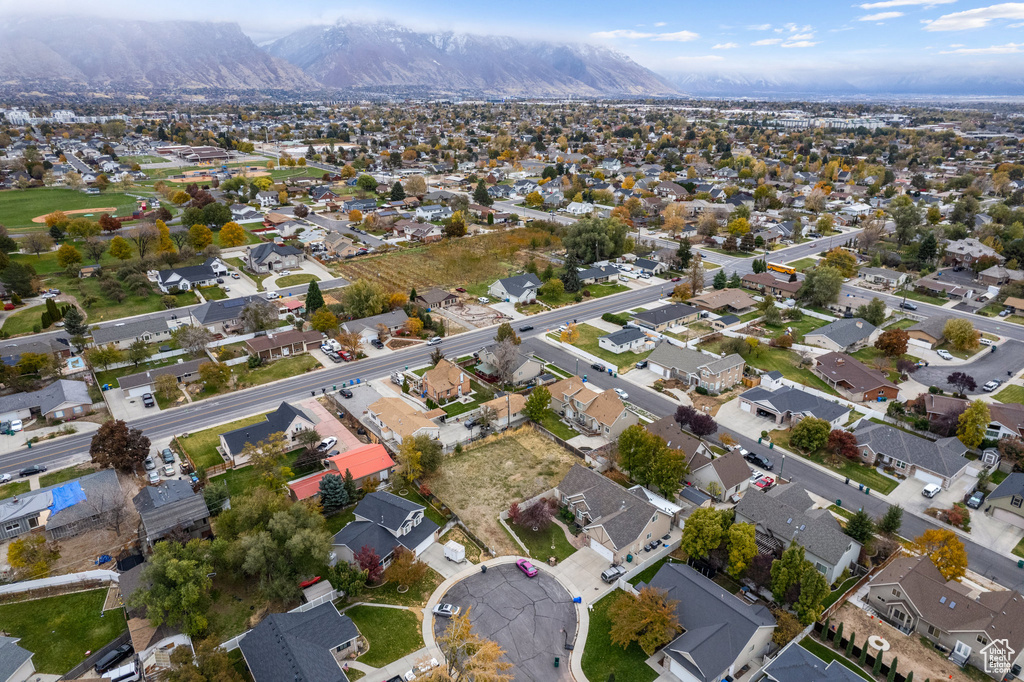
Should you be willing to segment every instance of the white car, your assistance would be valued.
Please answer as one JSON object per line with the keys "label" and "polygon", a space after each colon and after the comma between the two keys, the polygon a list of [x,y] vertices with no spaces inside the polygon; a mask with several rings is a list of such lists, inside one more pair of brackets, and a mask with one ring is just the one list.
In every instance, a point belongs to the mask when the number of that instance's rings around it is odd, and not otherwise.
{"label": "white car", "polygon": [[928,498],[932,498],[942,490],[941,486],[933,483],[925,486],[922,491],[922,495]]}
{"label": "white car", "polygon": [[18,432],[22,431],[23,427],[23,423],[21,419],[16,419],[11,421],[10,428],[11,432]]}
{"label": "white car", "polygon": [[336,444],[338,439],[335,437],[331,436],[321,441],[317,448],[318,451],[323,452],[327,451]]}
{"label": "white car", "polygon": [[47,293],[42,294],[41,298],[46,299],[56,298],[57,294],[55,294],[51,292],[47,292]]}
{"label": "white car", "polygon": [[490,303],[490,299],[488,297],[482,296],[478,298],[478,302],[482,304],[488,304]]}
{"label": "white car", "polygon": [[461,612],[461,608],[447,603],[438,603],[432,610],[434,614],[443,617],[451,617],[456,616]]}
{"label": "white car", "polygon": [[953,360],[953,356],[947,351],[942,349],[936,351],[937,355],[941,358],[948,361]]}
{"label": "white car", "polygon": [[8,482],[12,480],[12,475],[8,473],[3,473],[5,474],[0,475],[0,483],[4,483]]}
{"label": "white car", "polygon": [[978,340],[981,345],[990,346],[994,345],[994,342],[991,340],[983,337]]}
{"label": "white car", "polygon": [[625,400],[629,398],[628,393],[624,390],[620,388],[614,388],[615,392],[616,392],[620,399]]}
{"label": "white car", "polygon": [[277,292],[271,291],[266,293],[266,297],[268,300],[272,300],[280,298],[280,296]]}

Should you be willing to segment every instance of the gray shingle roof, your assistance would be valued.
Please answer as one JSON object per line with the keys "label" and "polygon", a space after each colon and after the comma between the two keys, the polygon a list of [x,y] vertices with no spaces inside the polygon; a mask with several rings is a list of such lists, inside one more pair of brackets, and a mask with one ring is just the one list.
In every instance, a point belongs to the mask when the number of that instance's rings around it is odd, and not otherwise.
{"label": "gray shingle roof", "polygon": [[396,536],[395,534],[414,512],[423,512],[424,507],[398,496],[384,492],[375,492],[367,495],[356,505],[355,514],[358,520],[348,524],[334,536],[333,544],[347,546],[355,553],[364,546],[370,546],[382,558],[387,556],[399,545],[412,550],[439,528],[435,522],[425,517],[405,534]]}
{"label": "gray shingle roof", "polygon": [[843,415],[849,413],[849,409],[839,404],[814,395],[794,387],[782,387],[773,391],[757,386],[743,393],[740,397],[772,409],[781,414],[789,413],[816,417],[830,422]]}
{"label": "gray shingle roof", "polygon": [[137,320],[116,324],[97,329],[92,332],[93,341],[97,346],[126,339],[133,339],[148,333],[160,333],[168,331],[167,321],[161,318],[145,318]]}
{"label": "gray shingle roof", "polygon": [[989,500],[1015,496],[1024,497],[1024,473],[1014,472],[1007,476],[988,497]]}
{"label": "gray shingle roof", "polygon": [[255,682],[349,682],[347,677],[330,650],[353,640],[359,633],[349,617],[340,615],[333,604],[326,603],[306,611],[271,614],[243,637],[239,645]]}
{"label": "gray shingle roof", "polygon": [[953,476],[965,467],[969,462],[964,455],[968,450],[956,437],[939,439],[933,442],[887,425],[870,422],[855,431],[858,444],[869,447],[874,453],[887,455],[934,473],[947,477]]}
{"label": "gray shingle roof", "polygon": [[285,431],[296,417],[300,417],[313,425],[313,421],[304,411],[283,401],[276,410],[267,414],[264,421],[220,434],[232,454],[241,452],[247,442],[255,444],[265,440],[272,434]]}
{"label": "gray shingle roof", "polygon": [[813,502],[804,488],[791,484],[764,493],[750,492],[744,496],[736,506],[736,514],[750,520],[786,545],[791,541],[795,541],[817,557],[836,565],[854,540],[843,533],[841,526],[827,509],[811,509]]}
{"label": "gray shingle roof", "polygon": [[723,678],[732,664],[749,648],[751,640],[760,627],[775,627],[775,620],[764,606],[747,604],[684,564],[666,563],[657,572],[648,585],[667,592],[668,599],[677,601],[676,616],[685,631],[665,647],[665,651],[678,663],[697,679],[709,682]]}
{"label": "gray shingle roof", "polygon": [[530,273],[498,280],[510,295],[518,297],[529,289],[538,289],[542,284],[536,275]]}
{"label": "gray shingle roof", "polygon": [[696,373],[700,367],[715,359],[712,355],[706,355],[698,351],[680,347],[666,341],[658,344],[648,357],[649,362],[688,373]]}
{"label": "gray shingle roof", "polygon": [[812,338],[816,336],[826,337],[844,349],[867,338],[876,330],[875,326],[860,318],[843,318],[819,328],[805,335],[805,338]]}
{"label": "gray shingle roof", "polygon": [[349,332],[359,333],[366,329],[375,330],[378,324],[384,324],[390,329],[394,329],[402,326],[409,318],[403,309],[396,310],[365,318],[345,322],[342,326]]}
{"label": "gray shingle roof", "polygon": [[9,680],[20,667],[35,654],[21,647],[17,644],[18,638],[4,636],[0,636],[0,680]]}
{"label": "gray shingle roof", "polygon": [[632,314],[631,318],[653,325],[659,325],[683,319],[699,312],[695,307],[680,303],[676,303],[670,305],[658,307],[653,309]]}
{"label": "gray shingle roof", "polygon": [[209,517],[210,513],[202,495],[195,493],[189,481],[173,479],[166,481],[161,486],[146,486],[133,499],[133,504],[140,515],[148,536],[154,538],[178,526],[185,526]]}
{"label": "gray shingle roof", "polygon": [[603,526],[616,548],[623,548],[634,542],[658,510],[646,500],[630,492],[618,484],[580,464],[575,464],[556,487],[560,493],[571,498],[583,500],[592,520],[588,527]]}
{"label": "gray shingle roof", "polygon": [[800,646],[794,641],[763,670],[770,680],[781,682],[862,682],[863,678],[858,675],[835,660],[828,664],[807,650]]}
{"label": "gray shingle roof", "polygon": [[274,243],[264,243],[253,247],[249,253],[249,258],[252,263],[261,263],[274,253],[282,256],[300,255],[302,252],[294,247],[286,245],[282,245]]}
{"label": "gray shingle roof", "polygon": [[0,413],[12,412],[25,409],[37,408],[45,414],[65,403],[73,403],[81,405],[91,405],[92,400],[89,396],[87,385],[81,381],[74,381],[61,379],[40,390],[32,392],[26,392],[0,397]]}
{"label": "gray shingle roof", "polygon": [[157,377],[165,374],[177,377],[182,377],[196,373],[200,364],[209,361],[205,358],[201,358],[141,372],[122,377],[118,380],[118,384],[121,389],[129,389],[152,383]]}
{"label": "gray shingle roof", "polygon": [[613,345],[624,345],[641,339],[646,338],[646,334],[640,330],[634,327],[624,327],[624,328],[599,338],[606,339]]}
{"label": "gray shingle roof", "polygon": [[920,331],[935,339],[940,340],[944,338],[943,330],[946,323],[950,318],[943,316],[930,316],[908,328],[908,331]]}
{"label": "gray shingle roof", "polygon": [[244,306],[255,300],[266,301],[265,297],[256,295],[212,301],[210,301],[193,309],[191,315],[203,326],[238,318]]}

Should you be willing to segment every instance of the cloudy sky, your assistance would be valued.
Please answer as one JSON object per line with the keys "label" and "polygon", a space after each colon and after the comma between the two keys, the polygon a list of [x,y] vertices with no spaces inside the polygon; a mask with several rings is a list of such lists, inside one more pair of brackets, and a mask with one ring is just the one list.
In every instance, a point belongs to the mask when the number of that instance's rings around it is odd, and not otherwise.
{"label": "cloudy sky", "polygon": [[[384,1],[373,6],[327,0],[271,1],[180,0],[174,3],[146,3],[128,0],[89,3],[89,13],[121,18],[237,21],[256,42],[265,42],[308,25],[350,21],[389,20],[417,30],[451,30],[597,43],[614,47],[659,73],[818,74],[836,74],[848,78],[927,73],[1020,75],[1024,70],[1024,2],[994,3],[974,0],[868,0],[851,4],[829,0],[787,0],[772,2],[761,0],[648,0],[641,5],[597,0],[557,3],[523,0],[513,3],[447,0],[443,3],[418,0]],[[81,14],[81,0],[0,0],[0,16],[9,18],[24,14]]]}

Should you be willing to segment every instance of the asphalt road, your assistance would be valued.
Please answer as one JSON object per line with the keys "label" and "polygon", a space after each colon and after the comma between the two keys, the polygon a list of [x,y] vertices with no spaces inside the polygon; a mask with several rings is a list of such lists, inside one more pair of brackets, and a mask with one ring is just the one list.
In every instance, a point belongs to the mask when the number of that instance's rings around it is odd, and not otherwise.
{"label": "asphalt road", "polygon": [[973,391],[968,391],[969,394],[986,393],[981,387],[991,379],[1007,380],[1007,376],[1017,372],[1024,360],[1024,342],[1011,340],[994,347],[995,352],[988,352],[972,362],[964,364],[944,365],[931,364],[930,366],[920,368],[912,375],[913,379],[927,386],[933,385],[951,391],[955,390],[946,380],[950,373],[957,371],[963,372],[975,379],[978,387]]}

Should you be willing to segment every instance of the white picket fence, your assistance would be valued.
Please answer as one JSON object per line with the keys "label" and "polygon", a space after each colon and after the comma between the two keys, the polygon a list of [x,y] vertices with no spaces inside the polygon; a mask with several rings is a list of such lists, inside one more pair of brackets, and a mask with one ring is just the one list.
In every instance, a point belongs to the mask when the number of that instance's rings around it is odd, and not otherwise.
{"label": "white picket fence", "polygon": [[119,573],[110,570],[98,569],[93,570],[26,581],[22,581],[5,585],[0,585],[0,594],[13,594],[45,588],[81,584],[98,581],[119,582]]}

